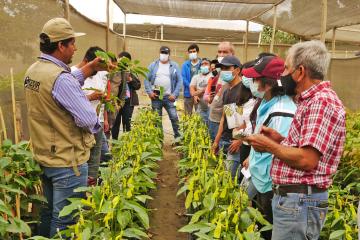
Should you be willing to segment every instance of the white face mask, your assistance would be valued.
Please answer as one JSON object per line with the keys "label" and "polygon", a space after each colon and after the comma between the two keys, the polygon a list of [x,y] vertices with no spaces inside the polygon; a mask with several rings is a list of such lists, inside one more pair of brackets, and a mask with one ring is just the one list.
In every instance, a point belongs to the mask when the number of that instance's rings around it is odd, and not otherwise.
{"label": "white face mask", "polygon": [[160,54],[160,61],[163,62],[167,62],[169,59],[169,55],[167,54]]}
{"label": "white face mask", "polygon": [[217,59],[220,64],[221,62],[222,61],[224,57],[218,57]]}
{"label": "white face mask", "polygon": [[191,53],[189,53],[189,58],[190,60],[194,60],[197,59],[197,53],[195,52]]}

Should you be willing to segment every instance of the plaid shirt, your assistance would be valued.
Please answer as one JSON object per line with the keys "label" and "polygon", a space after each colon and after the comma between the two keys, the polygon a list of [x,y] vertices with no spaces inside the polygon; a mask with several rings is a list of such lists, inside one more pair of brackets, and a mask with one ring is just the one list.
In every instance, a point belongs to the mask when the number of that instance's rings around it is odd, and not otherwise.
{"label": "plaid shirt", "polygon": [[341,102],[334,91],[330,87],[330,82],[325,81],[311,87],[300,95],[298,107],[289,131],[288,137],[283,140],[281,144],[286,146],[297,147],[301,147],[310,146],[318,150],[321,154],[317,167],[313,170],[309,171],[304,171],[293,168],[278,158],[274,157],[271,170],[271,174],[274,184],[296,184],[315,185],[321,188],[328,188],[332,182],[331,176],[336,172],[343,151],[346,131],[345,124],[345,110]]}

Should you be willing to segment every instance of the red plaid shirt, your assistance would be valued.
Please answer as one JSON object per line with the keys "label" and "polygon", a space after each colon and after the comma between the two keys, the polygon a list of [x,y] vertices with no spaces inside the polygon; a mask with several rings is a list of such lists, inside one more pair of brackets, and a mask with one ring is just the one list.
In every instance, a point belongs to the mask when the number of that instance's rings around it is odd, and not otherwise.
{"label": "red plaid shirt", "polygon": [[283,140],[281,144],[286,146],[299,147],[311,146],[319,151],[322,155],[319,160],[318,166],[314,170],[308,171],[297,170],[279,159],[275,157],[272,163],[271,174],[274,184],[298,184],[315,185],[321,188],[328,188],[332,182],[331,176],[336,172],[343,151],[346,131],[345,124],[345,110],[341,102],[334,91],[330,87],[330,82],[325,81],[313,86],[301,94],[299,99],[298,108],[296,112],[287,137]]}

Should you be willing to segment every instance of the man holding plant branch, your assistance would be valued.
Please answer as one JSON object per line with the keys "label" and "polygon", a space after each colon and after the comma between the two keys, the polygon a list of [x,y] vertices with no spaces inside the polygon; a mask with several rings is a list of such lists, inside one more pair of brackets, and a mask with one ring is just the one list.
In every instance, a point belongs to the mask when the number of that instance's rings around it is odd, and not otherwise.
{"label": "man holding plant branch", "polygon": [[48,21],[44,26],[40,35],[40,48],[41,54],[39,58],[26,72],[24,84],[28,115],[29,130],[34,158],[41,165],[43,172],[41,176],[44,194],[47,200],[47,207],[41,211],[41,221],[38,234],[45,237],[53,237],[59,230],[63,230],[75,222],[72,215],[64,217],[59,217],[59,212],[69,203],[68,198],[84,197],[84,193],[77,193],[73,191],[78,187],[87,186],[88,167],[87,163],[90,153],[90,149],[94,144],[93,134],[98,132],[101,128],[96,112],[81,89],[85,79],[97,71],[106,70],[107,66],[101,65],[99,57],[83,66],[82,68],[72,72],[68,66],[76,50],[75,38],[84,34],[74,32],[73,28],[67,20],[62,18],[55,18]]}

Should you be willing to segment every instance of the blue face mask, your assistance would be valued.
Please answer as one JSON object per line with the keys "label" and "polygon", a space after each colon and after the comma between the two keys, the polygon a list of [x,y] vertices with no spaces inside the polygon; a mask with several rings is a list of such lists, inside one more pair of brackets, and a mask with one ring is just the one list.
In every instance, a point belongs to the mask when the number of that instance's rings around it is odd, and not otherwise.
{"label": "blue face mask", "polygon": [[242,76],[242,81],[243,85],[247,88],[251,88],[250,87],[251,82],[253,82],[253,79],[252,78],[248,78],[244,76]]}
{"label": "blue face mask", "polygon": [[250,89],[252,93],[253,96],[259,98],[261,98],[261,100],[264,96],[265,92],[262,92],[258,91],[258,83],[254,83],[252,80],[250,84]]}
{"label": "blue face mask", "polygon": [[203,74],[208,74],[209,72],[209,66],[201,66],[200,68],[200,72]]}
{"label": "blue face mask", "polygon": [[234,79],[234,77],[232,73],[232,71],[221,71],[220,76],[220,77],[224,82],[229,83]]}

